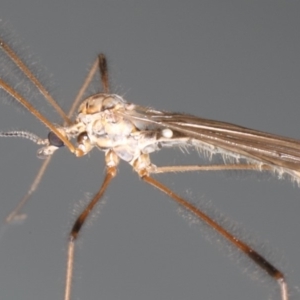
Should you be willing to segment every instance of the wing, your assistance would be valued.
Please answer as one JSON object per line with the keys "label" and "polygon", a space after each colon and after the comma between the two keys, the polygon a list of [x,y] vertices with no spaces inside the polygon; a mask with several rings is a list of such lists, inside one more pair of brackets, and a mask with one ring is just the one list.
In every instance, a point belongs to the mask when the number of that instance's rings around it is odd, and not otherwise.
{"label": "wing", "polygon": [[273,167],[278,172],[287,172],[298,181],[300,180],[300,147],[300,141],[295,139],[284,137],[263,132],[224,122],[205,119],[190,115],[178,113],[162,112],[140,106],[136,106],[134,110],[126,111],[121,113],[130,119],[140,129],[151,127],[156,127],[161,129],[168,128],[175,133],[170,140],[174,139],[183,138],[195,145],[206,145],[214,152],[228,155],[234,157],[238,157],[253,160],[260,164],[266,164]]}

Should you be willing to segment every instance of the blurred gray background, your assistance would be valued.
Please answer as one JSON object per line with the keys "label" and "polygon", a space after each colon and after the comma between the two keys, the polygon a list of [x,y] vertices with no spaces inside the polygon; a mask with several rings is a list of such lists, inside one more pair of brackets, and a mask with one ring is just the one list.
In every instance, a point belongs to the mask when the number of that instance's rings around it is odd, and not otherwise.
{"label": "blurred gray background", "polygon": [[[112,89],[134,103],[159,109],[191,113],[202,117],[230,122],[273,133],[299,138],[300,84],[299,2],[295,1],[143,1],[11,1],[1,0],[0,17],[15,34],[11,36],[21,54],[26,53],[46,85],[65,110],[70,106],[91,64],[100,51],[108,56]],[[191,226],[178,211],[178,207],[164,195],[139,180],[130,167],[122,163],[117,177],[107,191],[104,206],[96,209],[92,222],[83,229],[76,253],[73,299],[144,299],[184,300],[197,299],[279,299],[277,285],[261,274],[253,273],[254,267],[248,263],[236,263],[242,256],[218,244],[216,238],[208,231],[208,239],[204,239],[200,226]],[[57,152],[38,190],[24,209],[29,218],[20,226],[2,227],[0,242],[0,299],[44,300],[62,299],[63,295],[68,233],[88,193],[96,192],[104,176],[104,154],[94,150],[88,157],[77,159],[64,149]],[[163,182],[184,196],[194,201],[211,201],[217,208],[250,232],[253,240],[267,241],[267,248],[257,241],[257,248],[286,273],[291,289],[292,299],[299,299],[300,269],[299,249],[300,243],[299,228],[300,190],[293,183],[268,176],[188,173],[158,176]],[[37,146],[26,140],[0,139],[0,176],[1,202],[0,217],[2,221],[28,189],[41,163],[36,157]],[[15,105],[1,104],[0,130],[22,129],[32,131],[44,137],[48,130],[27,112],[19,112]],[[197,163],[198,154],[183,155],[178,151],[165,150],[154,155],[153,160],[157,165],[191,163]],[[46,111],[54,122],[60,121],[40,96],[38,107]],[[27,97],[37,92],[25,86],[24,92]],[[2,78],[9,70],[0,70]]]}

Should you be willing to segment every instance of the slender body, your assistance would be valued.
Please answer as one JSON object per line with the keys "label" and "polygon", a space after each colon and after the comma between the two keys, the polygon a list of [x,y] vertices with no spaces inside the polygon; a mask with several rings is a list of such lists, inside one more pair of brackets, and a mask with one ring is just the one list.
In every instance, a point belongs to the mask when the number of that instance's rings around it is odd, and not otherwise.
{"label": "slender body", "polygon": [[[44,145],[38,151],[38,156],[46,160],[28,192],[17,207],[7,218],[7,223],[20,216],[19,212],[39,183],[53,153],[58,149],[65,146],[78,157],[85,155],[95,148],[105,152],[106,174],[102,186],[77,219],[70,233],[68,252],[65,291],[64,300],[71,300],[71,291],[74,259],[75,243],[82,226],[96,204],[100,200],[111,181],[117,174],[117,167],[121,159],[128,162],[142,179],[146,182],[165,193],[180,205],[202,220],[230,242],[251,259],[268,274],[278,282],[282,300],[288,300],[288,290],[284,274],[248,245],[237,238],[204,213],[201,209],[190,203],[150,176],[151,174],[181,171],[242,169],[249,170],[267,170],[274,173],[280,178],[286,176],[300,184],[300,141],[249,129],[228,123],[203,119],[195,116],[183,114],[158,111],[129,103],[120,96],[109,92],[106,60],[103,54],[99,55],[71,108],[67,115],[61,110],[55,101],[21,60],[5,42],[0,39],[0,47],[31,81],[63,118],[64,124],[58,127],[48,120],[21,95],[6,82],[0,78],[0,87],[26,108],[51,130],[47,138],[42,139],[32,133],[24,131],[0,132],[1,137],[16,137],[27,138],[39,145]],[[222,155],[224,165],[205,165],[158,167],[153,164],[150,159],[150,154],[164,147],[183,147],[195,147],[210,157],[216,154]],[[99,66],[103,88],[103,93],[92,95],[82,101],[82,95],[91,81]],[[77,108],[77,115],[72,119],[75,108]]]}
{"label": "slender body", "polygon": [[[77,138],[77,149],[82,151],[79,155],[86,155],[94,146],[103,151],[110,150],[121,159],[133,165],[143,156],[159,150],[163,147],[188,146],[197,148],[211,156],[218,154],[223,155],[224,163],[228,162],[238,164],[242,162],[252,164],[256,164],[258,169],[266,167],[281,176],[285,174],[290,176],[292,180],[299,182],[300,178],[300,141],[293,139],[274,135],[223,122],[204,119],[190,115],[158,111],[128,103],[120,96],[113,94],[101,94],[94,95],[83,101],[78,110],[78,114],[74,125],[57,129],[68,139]],[[51,145],[51,143],[39,152],[42,156],[52,154],[59,146]],[[150,162],[145,164],[143,168],[151,166]]]}

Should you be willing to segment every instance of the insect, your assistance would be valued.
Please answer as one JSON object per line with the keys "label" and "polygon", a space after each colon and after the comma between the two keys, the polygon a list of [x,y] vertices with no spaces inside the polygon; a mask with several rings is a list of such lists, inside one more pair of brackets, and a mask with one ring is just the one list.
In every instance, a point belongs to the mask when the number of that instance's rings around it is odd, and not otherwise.
{"label": "insect", "polygon": [[[228,123],[203,119],[192,115],[159,111],[130,103],[118,95],[110,93],[106,59],[104,55],[100,54],[93,65],[85,81],[68,114],[63,111],[31,71],[4,40],[0,39],[0,47],[5,53],[34,85],[59,114],[63,120],[64,124],[60,126],[55,125],[42,114],[15,89],[0,77],[0,88],[21,104],[46,126],[50,131],[47,138],[43,139],[30,132],[24,131],[9,131],[0,133],[0,137],[15,137],[26,138],[37,144],[42,146],[38,151],[38,157],[46,159],[31,188],[14,211],[7,218],[7,222],[21,218],[20,210],[36,188],[54,152],[63,147],[67,147],[75,156],[80,157],[85,155],[95,148],[105,152],[106,174],[101,187],[78,217],[73,226],[69,236],[64,300],[71,300],[71,295],[75,246],[80,230],[96,204],[102,197],[108,186],[117,173],[117,167],[121,159],[128,162],[142,180],[166,194],[181,206],[211,227],[252,260],[278,283],[282,300],[288,300],[289,296],[286,280],[282,272],[252,248],[225,229],[200,209],[175,193],[170,189],[155,179],[150,175],[161,173],[185,171],[226,170],[253,170],[260,171],[265,170],[280,176],[287,176],[293,181],[300,183],[300,141],[288,138],[249,129]],[[212,155],[219,154],[224,158],[224,164],[216,165],[200,165],[161,167],[155,166],[150,159],[150,154],[164,148],[183,146],[195,147]],[[103,89],[102,93],[94,94],[83,100],[82,96],[88,87],[99,67]],[[77,114],[73,120],[72,116],[77,108]]]}

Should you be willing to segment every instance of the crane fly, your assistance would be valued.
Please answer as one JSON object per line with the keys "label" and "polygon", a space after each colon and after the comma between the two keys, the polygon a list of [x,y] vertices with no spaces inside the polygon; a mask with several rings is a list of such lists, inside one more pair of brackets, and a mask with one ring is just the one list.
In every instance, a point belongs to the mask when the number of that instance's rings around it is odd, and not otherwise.
{"label": "crane fly", "polygon": [[[50,121],[15,89],[0,77],[0,88],[22,105],[49,129],[48,138],[41,138],[30,132],[24,131],[14,131],[0,132],[0,137],[18,137],[28,139],[43,147],[38,150],[38,157],[46,159],[45,160],[31,187],[19,204],[6,219],[8,223],[23,217],[20,213],[22,207],[37,187],[54,152],[64,146],[77,157],[84,156],[95,147],[105,153],[106,172],[102,185],[76,220],[69,234],[64,300],[70,300],[72,283],[75,246],[80,230],[96,204],[99,202],[111,181],[117,174],[117,167],[121,159],[128,162],[143,181],[163,192],[185,209],[205,223],[248,257],[261,269],[278,283],[282,300],[289,300],[289,295],[285,275],[277,268],[250,246],[225,229],[198,207],[192,204],[155,179],[150,175],[161,173],[191,171],[236,170],[268,171],[275,174],[279,177],[287,177],[299,184],[300,180],[300,141],[290,138],[275,135],[223,122],[204,119],[191,115],[161,111],[136,105],[128,102],[119,95],[110,93],[107,64],[105,56],[100,54],[92,66],[68,114],[64,112],[29,68],[6,42],[0,38],[0,47],[5,54],[32,83],[63,119],[63,125],[59,126],[55,125]],[[219,165],[180,165],[160,167],[151,163],[150,154],[163,148],[188,146],[207,152],[211,156],[218,154],[223,158],[224,163]],[[84,94],[96,74],[99,69],[103,92],[92,95],[82,100]],[[74,119],[73,115],[77,108],[77,113]]]}

